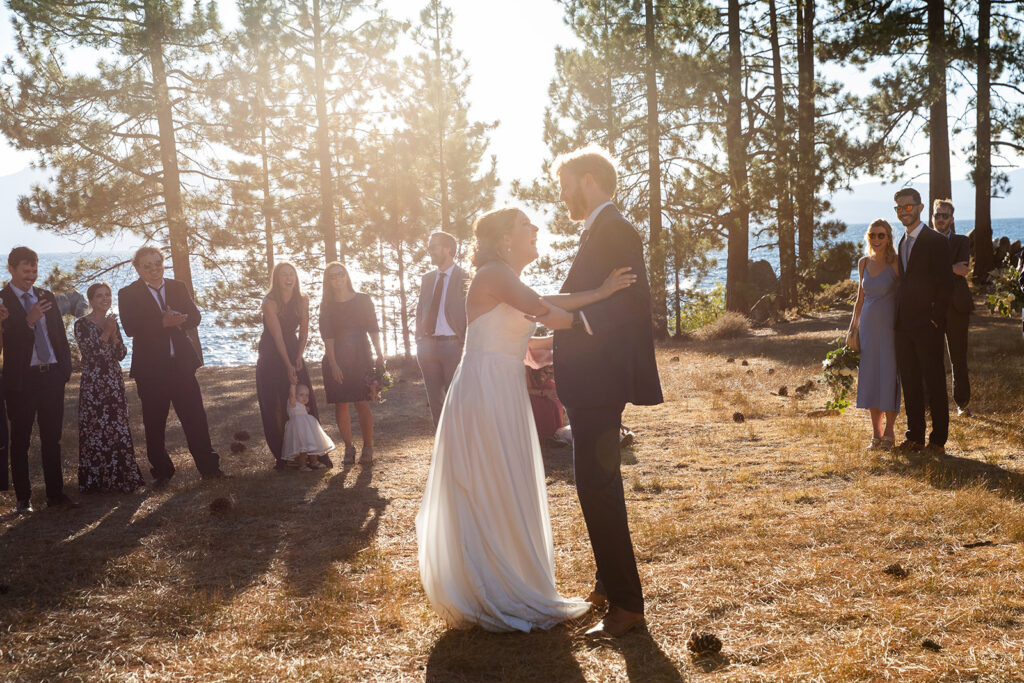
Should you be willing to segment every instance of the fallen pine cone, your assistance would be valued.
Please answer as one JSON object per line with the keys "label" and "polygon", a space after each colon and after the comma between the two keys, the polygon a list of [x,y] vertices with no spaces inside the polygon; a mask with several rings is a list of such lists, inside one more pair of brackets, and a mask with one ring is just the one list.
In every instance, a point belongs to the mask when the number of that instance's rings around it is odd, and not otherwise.
{"label": "fallen pine cone", "polygon": [[742,366],[749,366],[749,362],[747,360],[743,360],[741,363]]}
{"label": "fallen pine cone", "polygon": [[707,632],[699,633],[693,630],[686,644],[688,650],[699,656],[702,655],[714,655],[719,653],[722,648],[722,643],[720,639],[712,633]]}
{"label": "fallen pine cone", "polygon": [[671,356],[670,362],[678,362],[680,361],[680,357],[678,356],[673,356],[672,358]]}
{"label": "fallen pine cone", "polygon": [[240,453],[246,451],[246,445],[238,441],[233,441],[230,446],[230,451],[234,453]]}
{"label": "fallen pine cone", "polygon": [[882,569],[883,573],[890,575],[898,579],[906,578],[909,574],[908,570],[899,563],[893,563]]}
{"label": "fallen pine cone", "polygon": [[963,544],[962,547],[967,549],[990,546],[995,545],[992,540],[984,540],[968,543]]}
{"label": "fallen pine cone", "polygon": [[728,357],[726,363],[733,363],[735,362],[735,358],[731,357],[729,359]]}
{"label": "fallen pine cone", "polygon": [[750,375],[754,374],[754,371],[752,369],[748,369],[746,372],[746,374]]}
{"label": "fallen pine cone", "polygon": [[744,414],[741,412],[734,412],[733,417],[734,422],[741,423],[743,423],[745,419]]}
{"label": "fallen pine cone", "polygon": [[769,368],[767,372],[770,375],[775,373],[775,369],[773,368]]}
{"label": "fallen pine cone", "polygon": [[933,640],[927,638],[922,641],[921,646],[926,649],[937,652],[942,650],[942,646]]}
{"label": "fallen pine cone", "polygon": [[787,386],[781,386],[778,390],[778,392],[777,392],[779,396],[788,396],[788,390]]}
{"label": "fallen pine cone", "polygon": [[234,433],[233,439],[237,441],[246,441],[251,438],[249,433],[245,430],[241,430]]}
{"label": "fallen pine cone", "polygon": [[222,514],[226,513],[232,509],[233,505],[232,501],[228,498],[220,497],[213,500],[209,505],[210,514]]}

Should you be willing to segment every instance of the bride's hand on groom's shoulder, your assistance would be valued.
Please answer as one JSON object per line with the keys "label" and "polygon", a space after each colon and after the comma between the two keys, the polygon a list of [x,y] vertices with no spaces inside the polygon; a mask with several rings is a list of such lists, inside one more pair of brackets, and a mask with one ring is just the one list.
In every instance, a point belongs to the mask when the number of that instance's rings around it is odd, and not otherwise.
{"label": "bride's hand on groom's shoulder", "polygon": [[598,289],[598,293],[601,299],[606,298],[618,291],[626,288],[635,283],[637,279],[637,275],[630,272],[633,267],[621,267],[613,270],[607,277]]}
{"label": "bride's hand on groom's shoulder", "polygon": [[568,329],[572,326],[573,320],[572,314],[542,298],[541,301],[548,309],[546,313],[538,315],[525,315],[527,319],[545,326],[550,330]]}

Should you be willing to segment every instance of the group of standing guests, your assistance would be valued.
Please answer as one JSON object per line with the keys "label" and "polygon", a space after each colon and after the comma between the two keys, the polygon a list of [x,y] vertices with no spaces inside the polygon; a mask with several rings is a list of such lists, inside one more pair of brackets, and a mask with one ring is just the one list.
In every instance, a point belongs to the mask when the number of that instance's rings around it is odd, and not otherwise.
{"label": "group of standing guests", "polygon": [[[869,449],[894,449],[894,422],[899,409],[901,389],[907,415],[906,439],[896,448],[903,452],[927,451],[943,455],[949,431],[949,410],[944,357],[948,348],[953,377],[953,396],[960,416],[971,416],[971,393],[967,364],[968,325],[973,303],[966,279],[969,271],[970,238],[955,233],[953,201],[945,198],[933,202],[931,228],[920,219],[924,209],[919,192],[909,187],[895,193],[895,212],[905,231],[896,244],[891,225],[882,218],[871,222],[866,237],[866,255],[859,261],[859,291],[850,327],[850,338],[857,331],[861,351],[857,393],[857,408],[870,410],[873,434]],[[926,442],[926,403],[933,425]]]}

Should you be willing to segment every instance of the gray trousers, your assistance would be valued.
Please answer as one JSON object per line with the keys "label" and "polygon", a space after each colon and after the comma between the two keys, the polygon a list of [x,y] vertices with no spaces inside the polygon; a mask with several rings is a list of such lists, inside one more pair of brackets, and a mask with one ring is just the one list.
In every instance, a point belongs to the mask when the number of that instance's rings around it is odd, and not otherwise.
{"label": "gray trousers", "polygon": [[455,336],[448,337],[424,337],[417,339],[417,358],[424,381],[433,422],[435,429],[438,424],[447,391],[461,359],[463,348],[462,342]]}

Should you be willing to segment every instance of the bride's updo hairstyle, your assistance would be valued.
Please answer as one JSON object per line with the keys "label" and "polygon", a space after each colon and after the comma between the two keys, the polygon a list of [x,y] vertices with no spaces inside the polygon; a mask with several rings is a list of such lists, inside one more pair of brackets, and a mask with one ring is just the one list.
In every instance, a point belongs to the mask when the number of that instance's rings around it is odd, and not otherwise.
{"label": "bride's updo hairstyle", "polygon": [[500,251],[503,237],[511,233],[514,228],[516,219],[521,213],[520,209],[512,207],[506,207],[493,210],[478,217],[474,224],[473,230],[475,239],[472,261],[474,267],[479,268],[488,263],[495,261],[506,261]]}

